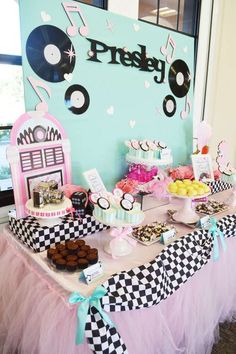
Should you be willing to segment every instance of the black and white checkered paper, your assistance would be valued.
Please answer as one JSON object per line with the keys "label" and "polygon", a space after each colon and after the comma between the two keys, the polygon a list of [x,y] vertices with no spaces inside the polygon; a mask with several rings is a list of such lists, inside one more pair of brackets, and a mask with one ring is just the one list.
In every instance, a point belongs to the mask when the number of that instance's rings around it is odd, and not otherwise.
{"label": "black and white checkered paper", "polygon": [[[169,245],[151,262],[126,272],[121,272],[116,274],[106,281],[103,285],[107,290],[107,294],[101,299],[101,305],[106,312],[122,311],[126,311],[148,307],[156,305],[172,294],[208,262],[212,255],[213,243],[213,237],[209,235],[207,230],[197,230],[175,241]],[[128,352],[122,339],[114,328],[110,328],[103,321],[99,313],[96,313],[96,309],[91,308],[88,317],[86,328],[86,335],[89,345],[93,352],[98,353],[115,354]],[[231,237],[236,236],[236,214],[223,217],[217,224],[218,228],[223,232],[225,237]]]}
{"label": "black and white checkered paper", "polygon": [[211,189],[211,193],[213,194],[232,188],[232,185],[223,181],[219,180],[214,181],[208,183],[208,184]]}
{"label": "black and white checkered paper", "polygon": [[53,245],[71,239],[75,239],[80,238],[85,236],[102,230],[107,228],[107,226],[100,223],[96,220],[93,216],[89,215],[81,219],[74,219],[69,216],[63,217],[61,223],[57,225],[51,227],[45,226],[41,226],[38,222],[36,218],[29,216],[25,218],[17,219],[14,216],[14,210],[9,213],[9,227],[12,232],[25,244],[36,252],[40,252],[44,251]]}

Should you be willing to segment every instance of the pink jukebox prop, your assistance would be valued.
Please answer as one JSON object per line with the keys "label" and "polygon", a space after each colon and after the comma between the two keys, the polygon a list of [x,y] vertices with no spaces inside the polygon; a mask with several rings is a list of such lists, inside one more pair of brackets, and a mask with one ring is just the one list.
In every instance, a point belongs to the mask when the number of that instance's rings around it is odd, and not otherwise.
{"label": "pink jukebox prop", "polygon": [[13,127],[11,133],[10,145],[7,151],[7,156],[11,169],[17,219],[26,217],[25,206],[27,200],[31,198],[33,189],[41,181],[55,180],[60,188],[63,184],[71,183],[71,171],[70,148],[70,143],[61,124],[50,114],[40,111],[33,111],[25,113],[18,118]]}

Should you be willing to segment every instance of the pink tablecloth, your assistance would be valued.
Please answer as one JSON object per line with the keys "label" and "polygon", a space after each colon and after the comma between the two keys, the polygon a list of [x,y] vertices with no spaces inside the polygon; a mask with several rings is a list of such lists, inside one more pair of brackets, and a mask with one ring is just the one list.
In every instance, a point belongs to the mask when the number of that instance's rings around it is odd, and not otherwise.
{"label": "pink tablecloth", "polygon": [[[218,262],[211,261],[169,298],[153,308],[119,313],[109,313],[110,318],[116,323],[119,332],[127,346],[129,354],[175,354],[179,353],[192,354],[210,353],[212,345],[218,334],[217,329],[218,322],[232,317],[236,312],[236,238],[226,239],[228,249],[226,253],[222,253]],[[0,353],[5,354],[12,354],[17,349],[20,354],[61,354],[88,353],[89,349],[86,343],[79,346],[75,346],[76,309],[69,307],[66,301],[68,293],[64,291],[37,269],[28,261],[7,244],[2,234],[1,239],[1,273],[0,278],[1,296]]]}
{"label": "pink tablecloth", "polygon": [[[116,325],[119,332],[125,343],[130,354],[200,354],[211,353],[211,348],[218,335],[218,321],[230,320],[236,312],[236,237],[226,239],[227,252],[220,252],[220,259],[215,262],[211,261],[186,282],[183,286],[167,299],[156,306],[146,309],[123,312],[109,313],[109,316]],[[75,346],[76,316],[76,308],[68,305],[67,300],[69,292],[56,282],[32,257],[28,256],[17,247],[14,242],[10,241],[8,233],[3,233],[0,238],[0,314],[1,318],[0,327],[0,353],[5,354],[19,353],[24,354],[60,354],[89,353],[89,349],[86,343],[79,346]]]}

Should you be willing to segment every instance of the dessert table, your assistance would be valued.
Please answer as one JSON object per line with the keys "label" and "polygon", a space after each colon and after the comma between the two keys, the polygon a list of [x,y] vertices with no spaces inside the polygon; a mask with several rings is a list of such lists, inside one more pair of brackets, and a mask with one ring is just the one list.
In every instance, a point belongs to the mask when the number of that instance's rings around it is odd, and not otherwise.
{"label": "dessert table", "polygon": [[[0,238],[0,284],[1,288],[0,301],[0,352],[5,354],[17,351],[24,354],[61,354],[88,353],[92,351],[97,353],[164,354],[200,354],[211,353],[211,348],[218,335],[218,322],[232,318],[236,311],[236,239],[236,207],[216,215],[218,224],[225,237],[226,252],[219,241],[219,257],[215,262],[212,257],[213,239],[206,230],[192,230],[183,225],[178,225],[178,239],[166,247],[158,242],[147,247],[139,244],[130,255],[113,259],[102,250],[109,237],[109,229],[86,237],[86,243],[99,249],[99,255],[104,271],[101,277],[88,286],[79,279],[79,273],[60,273],[51,268],[46,259],[46,252],[34,253],[16,239],[5,225]],[[90,307],[86,317],[85,338],[84,343],[76,345],[75,340],[77,325],[77,303],[71,304],[68,300],[71,293],[76,292],[88,299],[101,283],[106,293],[100,300],[101,306],[115,326],[109,325],[95,307]],[[167,209],[179,209],[178,199],[173,199],[172,203],[145,212],[146,216],[144,224],[156,221],[166,221]],[[218,193],[211,197],[217,200],[226,200],[231,190]]]}

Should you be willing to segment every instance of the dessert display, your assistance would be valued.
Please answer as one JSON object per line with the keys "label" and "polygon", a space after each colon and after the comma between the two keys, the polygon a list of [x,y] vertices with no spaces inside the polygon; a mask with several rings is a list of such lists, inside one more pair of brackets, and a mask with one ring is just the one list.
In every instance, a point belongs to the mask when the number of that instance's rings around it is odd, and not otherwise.
{"label": "dessert display", "polygon": [[135,201],[134,196],[128,193],[123,193],[123,191],[117,188],[112,192],[114,193],[109,193],[105,196],[101,196],[96,193],[92,193],[90,197],[91,200],[94,204],[94,216],[106,224],[106,223],[110,225],[114,224],[118,221],[122,224],[136,224],[140,223],[143,219],[144,215],[141,209],[141,204]]}
{"label": "dessert display", "polygon": [[199,220],[199,216],[196,212],[192,207],[192,199],[209,195],[210,193],[210,187],[204,183],[199,181],[186,179],[182,181],[178,180],[174,182],[168,183],[167,190],[170,194],[174,196],[182,199],[182,205],[179,210],[176,211],[173,215],[174,220],[178,222],[189,224],[195,223]]}
{"label": "dessert display", "polygon": [[194,198],[199,196],[199,197],[204,195],[210,193],[210,187],[204,183],[199,181],[194,180],[192,181],[189,179],[185,179],[182,181],[178,180],[174,182],[169,183],[167,187],[168,192],[175,195],[185,197],[192,197]]}
{"label": "dessert display", "polygon": [[173,159],[171,154],[171,150],[167,147],[166,143],[160,141],[154,140],[155,141],[149,140],[130,140],[125,142],[125,144],[129,150],[126,156],[126,161],[133,163],[141,163],[152,166],[159,165],[167,165],[172,163]]}
{"label": "dessert display", "polygon": [[205,203],[203,203],[201,202],[196,205],[195,210],[199,213],[207,215],[212,215],[220,213],[228,209],[228,207],[224,202],[220,202],[213,200],[209,200]]}
{"label": "dessert display", "polygon": [[90,265],[94,264],[98,262],[98,251],[96,248],[92,248],[86,244],[84,240],[79,239],[75,241],[68,241],[63,244],[59,244],[54,248],[49,248],[47,251],[47,257],[50,262],[55,269],[60,270],[66,270],[69,272],[73,272],[77,270],[81,270],[86,268]]}
{"label": "dessert display", "polygon": [[146,226],[141,226],[137,228],[136,227],[131,235],[141,243],[145,245],[150,245],[159,240],[160,240],[161,234],[174,228],[172,225],[168,225],[167,223],[163,222],[164,223],[158,222],[153,222],[155,223],[144,225]]}

